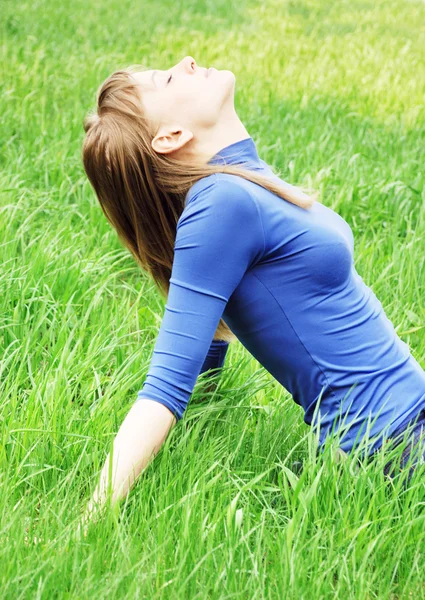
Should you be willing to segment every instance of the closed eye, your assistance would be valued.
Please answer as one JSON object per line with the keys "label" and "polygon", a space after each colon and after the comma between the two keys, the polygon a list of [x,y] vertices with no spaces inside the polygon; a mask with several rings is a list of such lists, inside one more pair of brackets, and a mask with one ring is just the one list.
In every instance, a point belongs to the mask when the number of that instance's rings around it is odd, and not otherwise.
{"label": "closed eye", "polygon": [[171,74],[168,80],[167,79],[167,84],[171,81],[172,77],[172,76]]}

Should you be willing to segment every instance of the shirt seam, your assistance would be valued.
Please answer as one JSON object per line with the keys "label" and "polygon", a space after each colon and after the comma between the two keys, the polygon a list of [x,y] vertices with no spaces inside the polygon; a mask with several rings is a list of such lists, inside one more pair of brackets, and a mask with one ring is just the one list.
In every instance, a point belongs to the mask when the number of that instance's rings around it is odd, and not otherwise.
{"label": "shirt seam", "polygon": [[254,202],[259,218],[263,235],[263,249],[261,257],[264,257],[266,252],[265,232],[264,227],[263,221],[260,209],[258,203],[258,202],[254,194],[250,194]]}
{"label": "shirt seam", "polygon": [[[293,331],[299,341],[312,361],[323,375],[328,385],[328,391],[330,391],[334,397],[336,401],[338,401],[338,397],[336,392],[333,387],[330,383],[327,375],[320,366],[315,360],[299,336],[287,314],[276,297],[266,284],[252,271],[252,274],[265,288],[268,292],[274,299],[282,312],[285,316]],[[310,401],[313,402],[314,398]]]}
{"label": "shirt seam", "polygon": [[[248,195],[252,200],[255,206],[260,223],[261,230],[263,235],[263,247],[260,259],[259,260],[264,257],[265,253],[266,246],[265,239],[265,233],[263,221],[261,214],[260,208],[259,208],[257,200],[253,194],[248,189]],[[215,184],[217,184],[219,180],[218,181],[217,173],[214,173]],[[236,176],[240,178],[242,177],[238,176]]]}

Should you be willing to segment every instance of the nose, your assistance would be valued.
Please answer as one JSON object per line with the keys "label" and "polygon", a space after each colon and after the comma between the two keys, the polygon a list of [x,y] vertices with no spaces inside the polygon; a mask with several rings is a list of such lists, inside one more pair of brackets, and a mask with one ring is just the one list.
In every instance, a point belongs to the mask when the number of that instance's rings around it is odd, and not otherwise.
{"label": "nose", "polygon": [[197,72],[198,68],[195,61],[192,56],[186,56],[178,63],[176,65],[172,70],[176,69],[177,71],[182,70],[183,72],[187,72],[191,74]]}
{"label": "nose", "polygon": [[190,72],[192,72],[196,71],[196,62],[193,58],[193,57],[189,55],[184,58],[182,62],[183,62],[183,64],[184,68]]}

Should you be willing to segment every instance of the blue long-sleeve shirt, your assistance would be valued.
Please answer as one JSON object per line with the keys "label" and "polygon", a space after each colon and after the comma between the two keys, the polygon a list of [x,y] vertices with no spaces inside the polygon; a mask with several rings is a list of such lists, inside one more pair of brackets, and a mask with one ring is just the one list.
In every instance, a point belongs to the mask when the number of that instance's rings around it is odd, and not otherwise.
{"label": "blue long-sleeve shirt", "polygon": [[[304,209],[243,178],[219,172],[199,180],[189,190],[184,208],[177,225],[173,262],[168,298],[147,376],[137,398],[156,400],[169,408],[178,420],[182,418],[198,376],[216,350],[211,342],[221,317],[243,345],[291,395],[304,410],[304,420],[308,425],[320,423],[319,445],[333,429],[340,430],[338,415],[350,426],[339,445],[347,452],[363,436],[368,419],[374,421],[368,435],[377,436],[385,429],[388,435],[415,416],[425,405],[425,372],[411,354],[408,345],[400,339],[373,291],[366,285],[354,266],[354,242],[351,228],[341,216],[318,201],[309,209]],[[249,137],[224,148],[208,162],[234,164],[240,163],[273,179],[280,180],[259,156],[253,139]],[[370,450],[378,448],[383,441],[379,436]]]}

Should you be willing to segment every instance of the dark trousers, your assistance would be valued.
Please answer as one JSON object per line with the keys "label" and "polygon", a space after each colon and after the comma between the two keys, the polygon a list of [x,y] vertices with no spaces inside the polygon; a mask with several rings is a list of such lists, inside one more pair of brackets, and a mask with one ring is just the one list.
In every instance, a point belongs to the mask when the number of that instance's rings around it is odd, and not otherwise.
{"label": "dark trousers", "polygon": [[[229,343],[221,340],[213,340],[207,355],[201,368],[200,374],[208,370],[213,369],[220,369],[223,365],[226,354],[228,349]],[[217,371],[212,371],[211,376],[217,373]]]}
{"label": "dark trousers", "polygon": [[384,443],[384,446],[392,442],[392,447],[399,445],[403,440],[404,437],[407,433],[407,438],[405,448],[400,456],[388,462],[384,468],[384,473],[392,477],[405,468],[410,456],[413,460],[409,466],[409,472],[407,478],[408,481],[412,475],[415,468],[418,464],[425,462],[425,409],[422,409],[416,418],[411,421],[401,429],[397,429]]}

